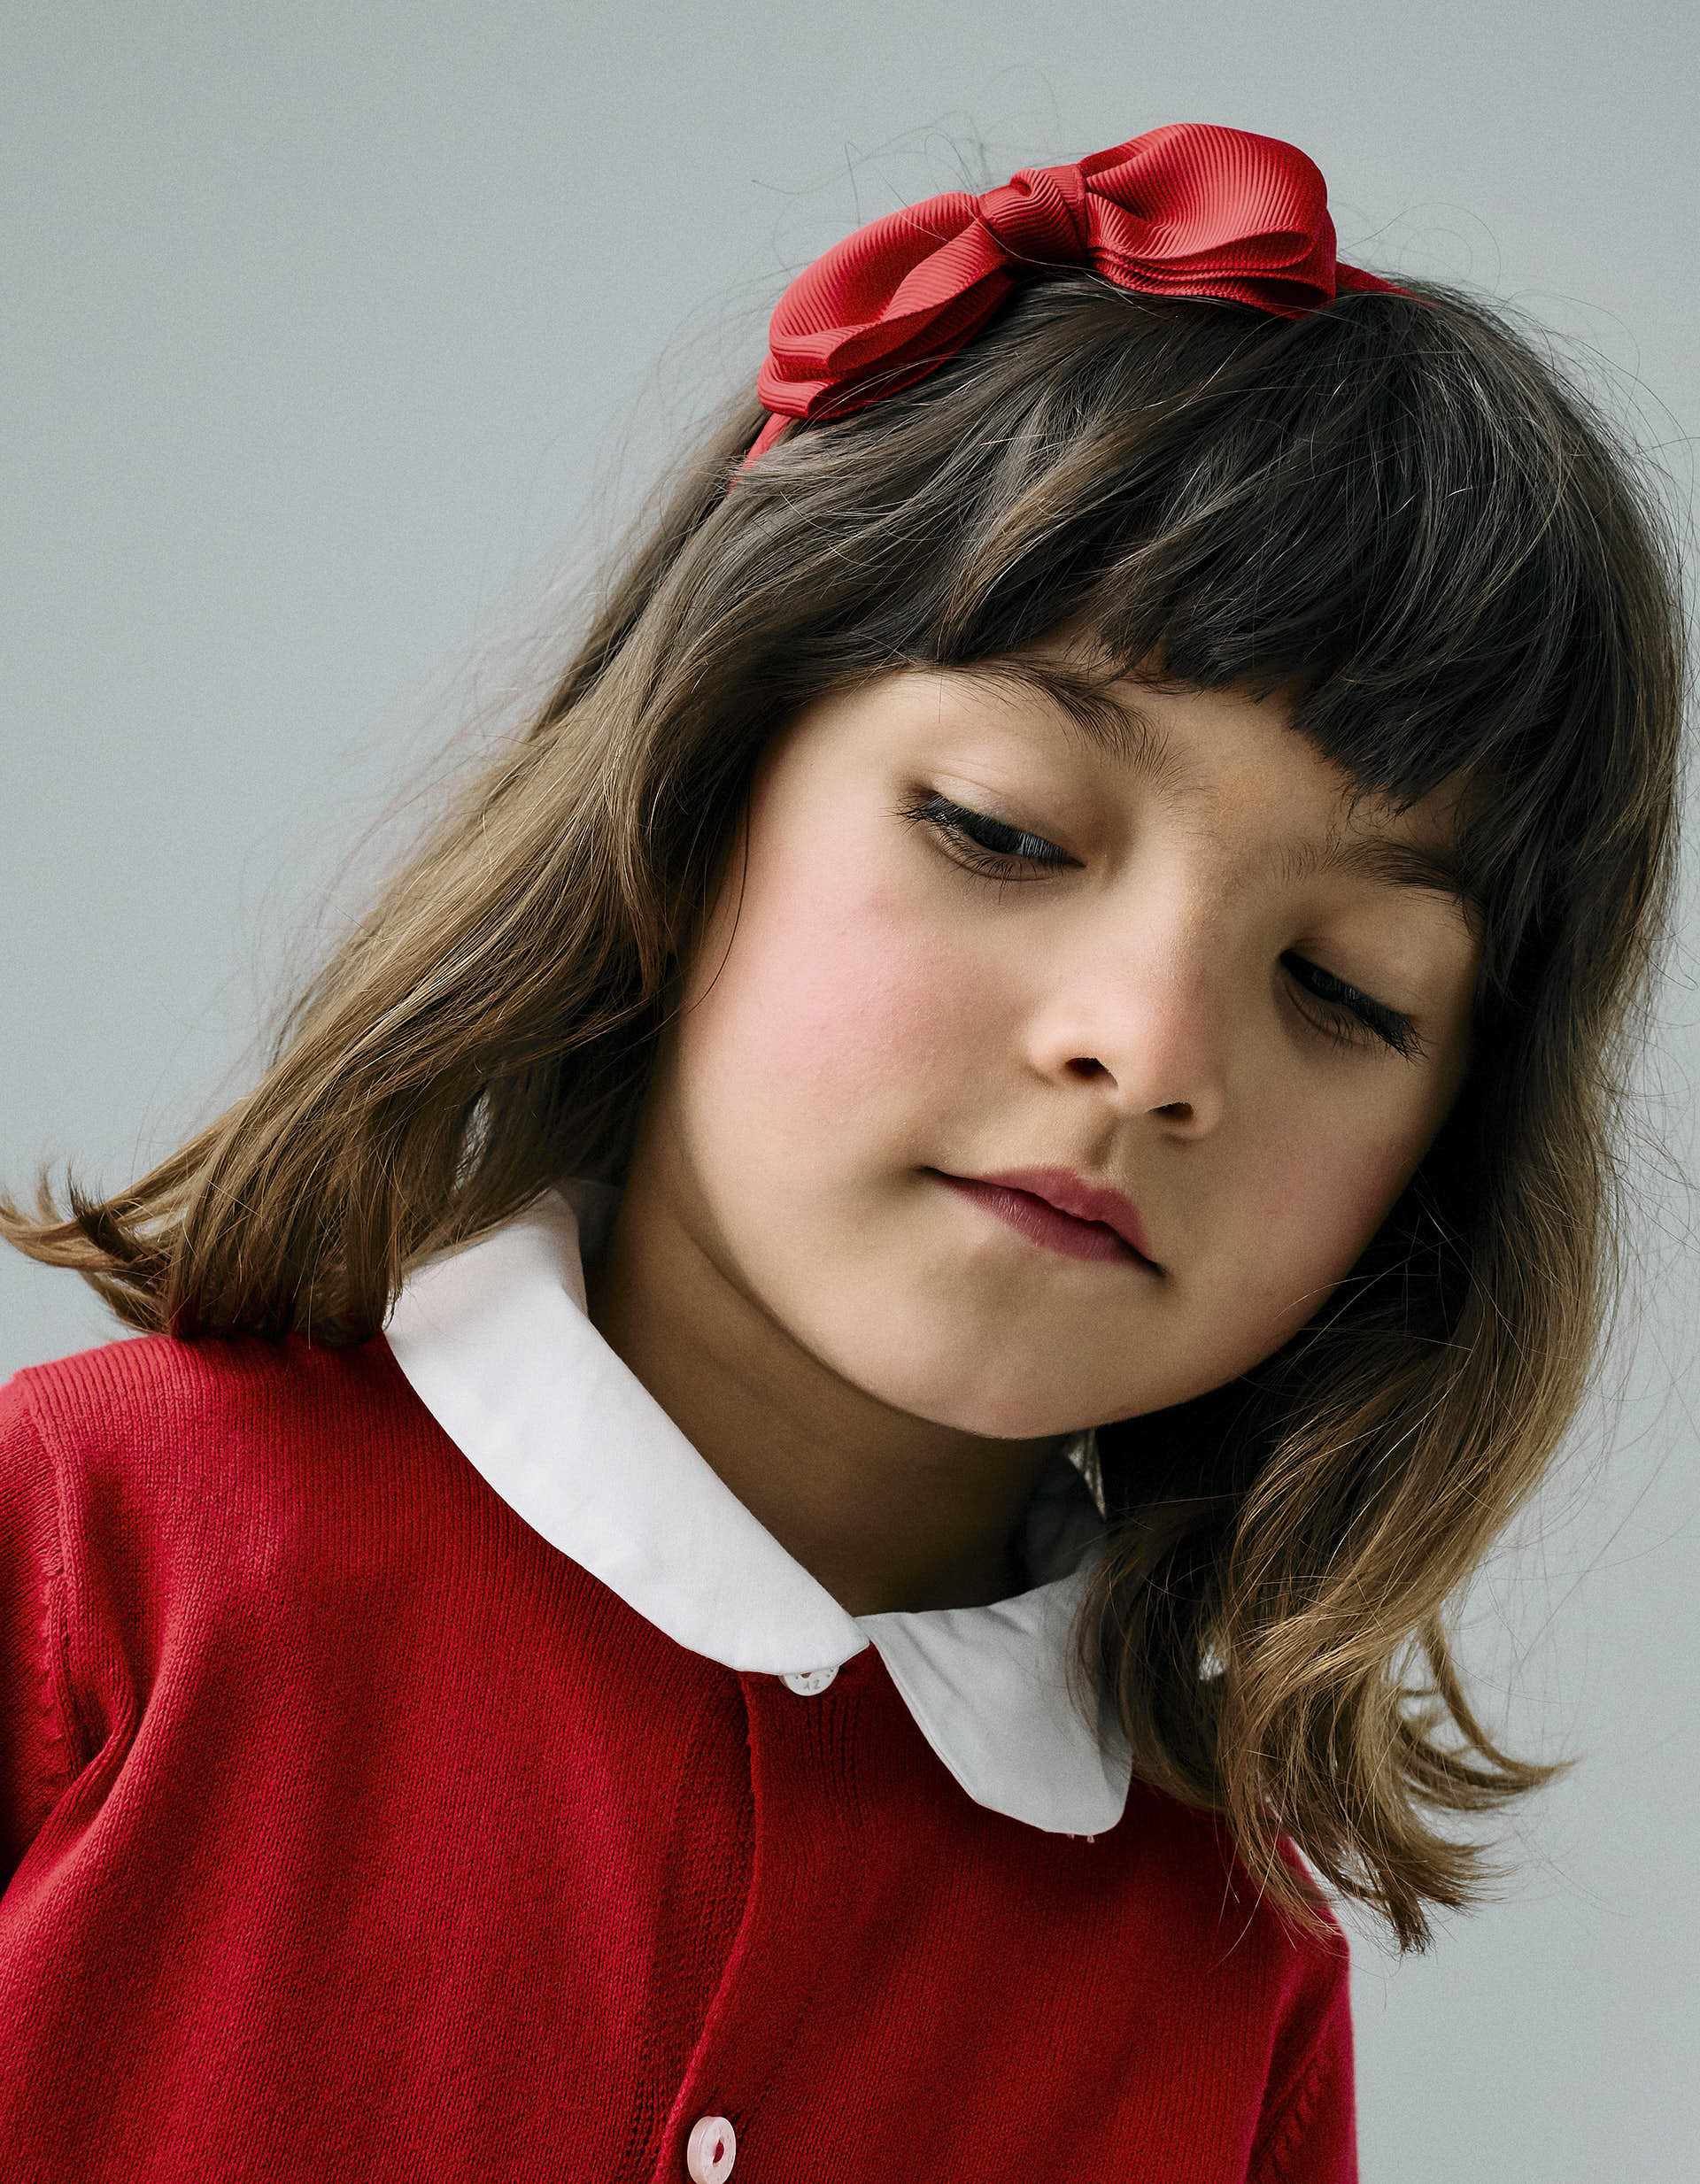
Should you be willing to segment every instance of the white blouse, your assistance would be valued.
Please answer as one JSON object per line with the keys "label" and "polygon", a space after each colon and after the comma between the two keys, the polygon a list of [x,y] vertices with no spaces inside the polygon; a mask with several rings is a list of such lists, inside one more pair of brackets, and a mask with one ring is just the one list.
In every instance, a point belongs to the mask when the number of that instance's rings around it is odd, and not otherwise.
{"label": "white blouse", "polygon": [[406,1280],[385,1329],[401,1371],[449,1438],[520,1518],[679,1645],[736,1671],[780,1675],[802,1690],[822,1689],[845,1661],[872,1643],[927,1741],[962,1788],[980,1804],[1046,1831],[1094,1835],[1121,1817],[1130,1782],[1130,1756],[1101,1692],[1096,1721],[1085,1718],[1066,1688],[1065,1663],[1072,1618],[1103,1540],[1104,1523],[1081,1470],[1082,1446],[1055,1460],[1030,1502],[1020,1542],[1033,1588],[986,1606],[851,1617],[738,1500],[594,1328],[587,1316],[583,1268],[610,1222],[617,1196],[605,1186],[578,1184],[542,1196],[518,1215],[416,1269]]}

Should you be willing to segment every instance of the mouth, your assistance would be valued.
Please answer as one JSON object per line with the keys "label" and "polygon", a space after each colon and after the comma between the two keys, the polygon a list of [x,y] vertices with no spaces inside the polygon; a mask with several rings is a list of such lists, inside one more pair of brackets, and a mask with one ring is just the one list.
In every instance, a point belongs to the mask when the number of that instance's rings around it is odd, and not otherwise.
{"label": "mouth", "polygon": [[1038,1246],[1078,1260],[1138,1264],[1155,1273],[1163,1270],[1151,1257],[1138,1209],[1120,1192],[1090,1184],[1063,1169],[1026,1169],[983,1177],[962,1177],[938,1169],[929,1170],[942,1183],[968,1198]]}

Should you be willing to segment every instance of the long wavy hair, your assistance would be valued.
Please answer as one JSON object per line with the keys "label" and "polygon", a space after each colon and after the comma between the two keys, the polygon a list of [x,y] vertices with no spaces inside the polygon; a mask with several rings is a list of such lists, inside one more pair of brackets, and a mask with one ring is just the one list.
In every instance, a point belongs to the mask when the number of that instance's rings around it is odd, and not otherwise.
{"label": "long wavy hair", "polygon": [[1348,296],[1294,321],[1227,305],[1152,302],[1076,273],[1039,282],[931,377],[852,417],[791,432],[747,471],[739,467],[762,417],[747,397],[723,413],[632,537],[546,702],[462,793],[290,1009],[260,1081],[182,1148],[124,1191],[0,1206],[0,1233],[34,1258],[81,1271],[130,1326],[189,1338],[244,1331],[355,1344],[375,1334],[409,1263],[491,1225],[569,1175],[619,1181],[675,980],[764,744],[797,708],[828,688],[900,665],[960,666],[1006,655],[1069,623],[1093,633],[1109,675],[1150,668],[1193,687],[1292,692],[1294,728],[1363,786],[1412,801],[1449,779],[1471,783],[1464,854],[1480,885],[1485,946],[1469,1078],[1448,1123],[1362,1261],[1308,1329],[1248,1377],[1171,1413],[1104,1426],[1098,1444],[1110,1542],[1081,1613],[1078,1668],[1107,1677],[1144,1779],[1225,1817],[1256,1875],[1302,1918],[1305,1884],[1276,1846],[1288,1835],[1330,1884],[1383,1913],[1402,1946],[1426,1939],[1428,1910],[1480,1892],[1480,1849],[1447,1822],[1496,1806],[1552,1771],[1503,1751],[1471,1708],[1449,1650],[1442,1610],[1537,1479],[1580,1401],[1612,1293],[1618,1086],[1668,910],[1683,668],[1678,569],[1657,494],[1576,386],[1498,313],[1451,289]]}

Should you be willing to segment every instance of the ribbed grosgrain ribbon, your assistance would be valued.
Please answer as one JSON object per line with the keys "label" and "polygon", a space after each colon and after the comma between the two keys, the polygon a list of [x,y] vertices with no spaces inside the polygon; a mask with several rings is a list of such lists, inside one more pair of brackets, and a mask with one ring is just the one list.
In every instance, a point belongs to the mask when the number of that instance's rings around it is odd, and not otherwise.
{"label": "ribbed grosgrain ribbon", "polygon": [[757,390],[770,416],[746,459],[753,462],[790,421],[845,415],[922,380],[969,342],[1024,282],[1084,265],[1123,288],[1146,295],[1230,299],[1291,319],[1333,301],[1339,289],[1398,291],[1379,278],[1337,262],[1324,176],[1300,150],[1279,140],[1227,127],[1192,123],[1163,127],[1067,166],[1025,169],[982,196],[951,191],[870,222],[831,249],[791,282],[776,308]]}

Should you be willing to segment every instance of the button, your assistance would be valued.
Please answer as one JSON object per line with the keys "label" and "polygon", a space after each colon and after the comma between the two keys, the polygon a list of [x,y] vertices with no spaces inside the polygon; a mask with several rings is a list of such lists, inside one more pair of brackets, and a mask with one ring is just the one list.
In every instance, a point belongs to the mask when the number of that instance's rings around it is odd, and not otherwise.
{"label": "button", "polygon": [[724,2118],[710,2116],[699,2118],[691,2131],[685,2150],[686,2171],[692,2184],[721,2184],[732,2172],[737,2149],[733,2126]]}
{"label": "button", "polygon": [[808,1671],[784,1674],[782,1680],[788,1688],[800,1695],[814,1695],[826,1689],[834,1680],[838,1671],[837,1666],[826,1666]]}

